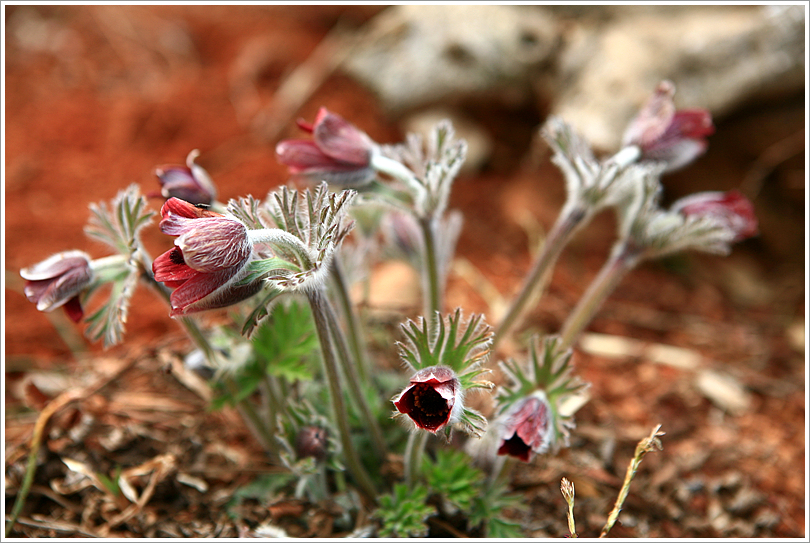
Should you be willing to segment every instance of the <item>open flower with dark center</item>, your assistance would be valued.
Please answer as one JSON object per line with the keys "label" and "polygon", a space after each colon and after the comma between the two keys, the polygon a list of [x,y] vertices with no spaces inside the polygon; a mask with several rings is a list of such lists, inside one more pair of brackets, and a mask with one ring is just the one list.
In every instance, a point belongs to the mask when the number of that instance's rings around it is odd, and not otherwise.
{"label": "open flower with dark center", "polygon": [[444,366],[431,366],[418,371],[411,377],[409,385],[392,401],[400,413],[408,415],[417,427],[434,433],[447,425],[458,421],[463,410],[462,387],[457,375],[451,368]]}
{"label": "open flower with dark center", "polygon": [[254,254],[246,226],[240,221],[193,205],[177,198],[171,198],[162,206],[160,228],[163,233],[176,236],[175,247],[158,257],[153,263],[155,279],[175,289],[171,296],[172,316],[184,315],[189,313],[228,306],[250,297],[261,289],[261,280],[242,285],[237,284]]}
{"label": "open flower with dark center", "polygon": [[38,311],[51,311],[59,307],[63,307],[67,315],[75,322],[79,322],[84,314],[80,301],[80,296],[91,283],[94,275],[92,270],[90,257],[82,251],[73,250],[56,254],[39,263],[21,270],[20,274],[26,281],[24,293],[28,300],[36,304]]}
{"label": "open flower with dark center", "polygon": [[275,149],[279,162],[289,167],[290,172],[344,186],[361,185],[370,181],[377,175],[371,165],[372,156],[376,153],[377,145],[368,136],[341,117],[321,107],[313,124],[298,120],[299,127],[312,134],[313,140],[303,140],[295,139],[281,141]]}
{"label": "open flower with dark center", "polygon": [[715,132],[710,112],[705,109],[692,109],[676,110],[673,99],[675,88],[670,81],[662,81],[652,96],[629,125],[623,136],[624,146],[636,145],[641,149],[642,159],[667,163],[665,171],[671,171],[683,167],[705,152],[708,144],[705,138]]}
{"label": "open flower with dark center", "polygon": [[554,427],[552,419],[552,411],[544,391],[538,391],[533,394],[515,402],[501,417],[502,430],[499,448],[496,454],[513,456],[527,463],[534,454],[541,454],[548,450],[554,438]]}
{"label": "open flower with dark center", "polygon": [[671,211],[678,212],[685,216],[706,217],[712,217],[725,226],[728,231],[733,234],[733,241],[737,242],[758,234],[758,222],[754,212],[753,204],[738,191],[733,190],[726,192],[703,192],[690,195],[676,201],[671,207]]}
{"label": "open flower with dark center", "polygon": [[158,178],[161,185],[161,195],[165,198],[176,197],[193,204],[210,204],[216,199],[216,189],[209,175],[205,169],[194,162],[199,155],[199,151],[195,149],[190,152],[187,158],[186,165],[165,165],[155,168],[155,174]]}

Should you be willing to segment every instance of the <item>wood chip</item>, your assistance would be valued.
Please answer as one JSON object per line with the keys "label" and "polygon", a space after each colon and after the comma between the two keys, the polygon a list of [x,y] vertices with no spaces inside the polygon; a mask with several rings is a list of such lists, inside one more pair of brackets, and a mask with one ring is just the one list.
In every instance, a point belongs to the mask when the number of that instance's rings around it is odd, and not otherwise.
{"label": "wood chip", "polygon": [[717,372],[712,370],[705,369],[698,372],[695,381],[695,385],[702,394],[718,407],[733,415],[739,415],[750,409],[751,397],[742,384],[730,375]]}

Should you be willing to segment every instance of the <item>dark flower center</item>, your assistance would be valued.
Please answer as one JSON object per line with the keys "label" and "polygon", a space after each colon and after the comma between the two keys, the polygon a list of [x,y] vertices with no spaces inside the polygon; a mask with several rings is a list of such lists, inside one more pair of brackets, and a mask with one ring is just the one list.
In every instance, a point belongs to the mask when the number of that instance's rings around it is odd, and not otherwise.
{"label": "dark flower center", "polygon": [[181,250],[179,247],[175,247],[169,254],[169,258],[172,263],[179,265],[185,264],[184,258]]}
{"label": "dark flower center", "polygon": [[528,462],[531,449],[516,433],[509,439],[504,441],[496,453],[499,455],[507,455],[515,457],[526,462]]}
{"label": "dark flower center", "polygon": [[411,390],[414,408],[410,415],[413,420],[420,426],[429,430],[434,430],[446,422],[449,416],[450,410],[447,400],[440,395],[430,384],[424,383],[420,383],[415,385]]}

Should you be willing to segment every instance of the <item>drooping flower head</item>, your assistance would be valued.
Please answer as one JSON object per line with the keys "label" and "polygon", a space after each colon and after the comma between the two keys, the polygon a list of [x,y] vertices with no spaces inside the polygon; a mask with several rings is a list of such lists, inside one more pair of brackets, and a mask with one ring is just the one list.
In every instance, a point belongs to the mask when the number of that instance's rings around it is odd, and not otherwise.
{"label": "drooping flower head", "polygon": [[160,228],[163,233],[176,236],[175,247],[158,257],[153,263],[155,279],[175,289],[171,296],[172,317],[204,310],[228,306],[251,296],[260,290],[262,282],[253,282],[240,285],[236,284],[250,261],[253,251],[246,226],[238,220],[193,205],[177,198],[171,198],[162,206]]}
{"label": "drooping flower head", "polygon": [[63,307],[67,315],[75,322],[79,322],[83,318],[84,313],[80,300],[80,296],[90,285],[93,279],[93,273],[90,256],[81,251],[75,250],[56,254],[32,266],[21,270],[20,274],[26,281],[24,293],[28,300],[36,304],[38,311],[51,311],[59,307]]}
{"label": "drooping flower head", "polygon": [[402,361],[415,372],[409,377],[409,385],[392,400],[397,410],[395,418],[406,414],[417,428],[435,433],[442,429],[448,440],[453,427],[458,428],[478,438],[486,429],[486,419],[478,412],[464,405],[465,392],[471,389],[491,389],[492,382],[476,379],[488,370],[481,367],[488,354],[492,336],[491,327],[485,324],[481,315],[472,315],[466,322],[462,320],[461,310],[457,309],[453,314],[443,317],[437,311],[429,327],[427,319],[421,318],[416,322],[410,320],[400,326],[407,339],[399,344]]}
{"label": "drooping flower head", "polygon": [[364,133],[338,115],[321,107],[312,125],[300,119],[297,124],[302,129],[312,134],[313,140],[294,139],[281,141],[276,148],[278,161],[289,167],[289,172],[343,186],[355,186],[364,184],[372,180],[377,175],[371,165],[372,156],[377,152],[377,144]]}
{"label": "drooping flower head", "polygon": [[531,339],[528,359],[523,363],[512,360],[500,362],[501,368],[511,383],[502,386],[496,395],[498,406],[497,413],[479,447],[468,447],[468,452],[484,465],[493,462],[497,455],[507,455],[526,462],[531,461],[534,455],[556,450],[562,446],[567,446],[570,429],[574,427],[573,412],[563,407],[568,398],[583,393],[587,385],[574,375],[571,363],[572,349],[561,349],[559,337],[553,336],[545,337],[535,336]]}
{"label": "drooping flower head", "polygon": [[410,379],[410,384],[392,401],[400,413],[408,415],[417,427],[434,433],[449,424],[453,424],[459,420],[463,408],[462,387],[456,373],[450,368],[445,366],[433,366],[417,371]]}
{"label": "drooping flower head", "polygon": [[666,171],[670,171],[683,167],[705,152],[707,145],[706,137],[714,133],[714,128],[710,112],[705,109],[692,109],[676,110],[673,99],[675,88],[670,81],[662,81],[654,94],[627,127],[623,137],[624,146],[637,145],[642,151],[642,160],[657,161],[666,163]]}
{"label": "drooping flower head", "polygon": [[680,199],[672,205],[671,210],[687,217],[712,217],[724,226],[733,236],[733,241],[737,242],[756,235],[758,231],[758,224],[752,203],[738,191],[732,190],[727,192],[712,191],[693,194]]}
{"label": "drooping flower head", "polygon": [[533,455],[545,453],[554,441],[555,435],[553,415],[548,399],[542,389],[515,402],[502,416],[501,421],[502,427],[497,455],[510,455],[525,462],[529,462]]}
{"label": "drooping flower head", "polygon": [[161,195],[165,198],[175,197],[193,204],[210,204],[215,200],[217,191],[207,171],[195,162],[200,153],[196,149],[191,151],[187,157],[186,165],[165,165],[155,168],[155,174],[158,178],[161,185]]}

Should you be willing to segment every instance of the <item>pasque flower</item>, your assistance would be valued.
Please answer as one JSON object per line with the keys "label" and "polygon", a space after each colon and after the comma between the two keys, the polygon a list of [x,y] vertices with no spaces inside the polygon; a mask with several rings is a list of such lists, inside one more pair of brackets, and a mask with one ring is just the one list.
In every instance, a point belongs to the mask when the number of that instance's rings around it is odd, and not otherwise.
{"label": "pasque flower", "polygon": [[161,185],[161,195],[165,198],[177,197],[193,204],[210,204],[216,199],[216,189],[209,175],[205,169],[195,163],[195,159],[200,155],[197,149],[191,151],[187,157],[186,165],[165,165],[155,168],[155,174],[158,178]]}
{"label": "pasque flower", "polygon": [[732,190],[727,192],[712,191],[693,194],[677,200],[670,209],[687,217],[711,217],[723,225],[733,236],[733,241],[737,242],[758,234],[758,224],[752,203],[738,191]]}
{"label": "pasque flower", "polygon": [[534,454],[541,454],[547,451],[552,443],[555,435],[552,410],[545,394],[541,389],[531,395],[517,401],[499,418],[501,427],[500,440],[497,454],[513,456],[525,462],[529,462]]}
{"label": "pasque flower", "polygon": [[246,226],[240,221],[191,204],[177,198],[171,198],[162,205],[160,228],[163,233],[176,236],[175,247],[158,257],[152,264],[155,279],[175,289],[171,296],[172,316],[176,316],[230,305],[250,297],[261,289],[261,281],[237,284],[252,258],[253,250]]}
{"label": "pasque flower", "polygon": [[377,153],[377,145],[364,133],[338,115],[321,107],[312,125],[301,120],[297,123],[300,128],[312,134],[313,140],[284,140],[277,145],[276,152],[279,161],[289,167],[290,173],[299,174],[340,185],[362,185],[372,180],[376,174],[371,165],[373,155]]}
{"label": "pasque flower", "polygon": [[90,257],[82,251],[74,250],[56,254],[35,265],[21,270],[20,274],[26,281],[24,292],[29,301],[36,303],[38,311],[51,311],[59,307],[63,307],[67,315],[75,322],[79,322],[84,314],[79,297],[90,285],[94,277]]}
{"label": "pasque flower", "polygon": [[392,401],[400,413],[408,415],[417,427],[434,433],[447,425],[458,421],[463,410],[462,387],[458,377],[452,369],[446,366],[430,366],[417,371],[410,379],[410,384]]}
{"label": "pasque flower", "polygon": [[623,137],[624,146],[636,145],[641,149],[642,160],[658,161],[666,163],[666,171],[670,171],[683,167],[705,152],[708,144],[705,138],[715,132],[710,112],[705,109],[692,109],[676,110],[673,99],[675,88],[671,82],[665,80],[659,84],[654,94],[627,127]]}

